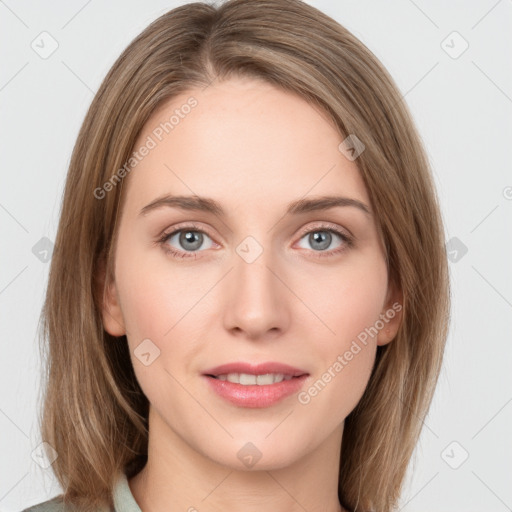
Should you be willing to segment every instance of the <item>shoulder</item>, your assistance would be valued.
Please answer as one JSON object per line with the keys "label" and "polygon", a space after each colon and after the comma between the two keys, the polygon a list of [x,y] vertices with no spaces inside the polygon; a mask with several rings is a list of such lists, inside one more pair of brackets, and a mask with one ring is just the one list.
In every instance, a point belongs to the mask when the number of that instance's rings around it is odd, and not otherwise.
{"label": "shoulder", "polygon": [[21,511],[22,512],[64,512],[65,510],[64,505],[60,497],[56,497],[54,498],[31,506]]}
{"label": "shoulder", "polygon": [[[60,495],[48,500],[31,506],[22,510],[21,512],[82,512],[87,509],[71,504],[64,504],[62,495]],[[94,509],[95,512],[114,512],[118,510],[117,505],[113,510],[107,506],[103,507],[99,507]]]}
{"label": "shoulder", "polygon": [[76,510],[76,508],[72,506],[68,505],[67,506],[63,503],[62,496],[58,496],[51,499],[31,506],[22,510],[21,512],[72,512]]}
{"label": "shoulder", "polygon": [[[118,477],[113,491],[114,507],[113,509],[107,506],[95,508],[95,512],[112,512],[126,510],[133,512],[141,512],[131,492],[126,475],[122,472]],[[51,499],[31,506],[22,510],[21,512],[82,512],[85,508],[69,504],[64,504],[62,494]]]}

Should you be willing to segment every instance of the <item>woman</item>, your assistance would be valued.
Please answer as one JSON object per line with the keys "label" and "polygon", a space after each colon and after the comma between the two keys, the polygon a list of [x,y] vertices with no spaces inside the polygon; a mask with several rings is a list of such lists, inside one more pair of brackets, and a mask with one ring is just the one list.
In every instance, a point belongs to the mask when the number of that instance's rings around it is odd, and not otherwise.
{"label": "woman", "polygon": [[41,423],[43,440],[56,451],[52,467],[65,494],[28,510],[59,510],[64,502],[85,510],[159,510],[390,511],[396,507],[404,477],[435,389],[447,334],[449,287],[441,217],[427,158],[412,120],[395,83],[373,54],[346,29],[313,7],[296,0],[230,0],[217,7],[195,2],[175,9],[158,18],[133,41],[115,63],[96,94],[80,132],[70,165],[43,315],[47,343],[48,379]]}

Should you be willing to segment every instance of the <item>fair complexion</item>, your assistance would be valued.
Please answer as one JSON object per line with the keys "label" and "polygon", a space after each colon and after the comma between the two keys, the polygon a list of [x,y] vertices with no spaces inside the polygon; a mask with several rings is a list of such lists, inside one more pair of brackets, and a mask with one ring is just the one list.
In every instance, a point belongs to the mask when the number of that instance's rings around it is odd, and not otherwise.
{"label": "fair complexion", "polygon": [[[141,146],[154,129],[192,96],[199,102],[137,165],[123,183],[124,204],[118,219],[114,278],[108,283],[103,316],[105,329],[114,336],[127,335],[135,375],[150,403],[148,463],[128,484],[143,512],[194,511],[338,512],[342,509],[337,498],[338,474],[344,420],[361,398],[369,380],[377,347],[390,342],[398,329],[401,314],[397,314],[352,357],[307,404],[299,402],[297,392],[267,407],[250,408],[230,403],[212,391],[202,372],[221,364],[240,361],[258,363],[274,361],[294,366],[309,373],[300,391],[307,391],[350,347],[359,334],[376,323],[401,297],[389,283],[384,252],[367,192],[355,161],[348,160],[337,148],[343,139],[324,113],[298,97],[257,79],[238,78],[191,90],[159,108],[147,122],[134,147]],[[350,205],[287,214],[289,203],[323,196],[339,196],[362,202],[369,211]],[[207,197],[216,200],[224,214],[165,205],[143,209],[166,195]],[[133,352],[146,338],[161,354],[146,367]],[[250,441],[262,457],[250,468],[236,454]],[[263,250],[250,264],[237,249],[247,236],[259,243],[242,247],[250,251]],[[162,237],[178,229],[185,230],[162,241]],[[185,257],[172,256],[170,249]]]}

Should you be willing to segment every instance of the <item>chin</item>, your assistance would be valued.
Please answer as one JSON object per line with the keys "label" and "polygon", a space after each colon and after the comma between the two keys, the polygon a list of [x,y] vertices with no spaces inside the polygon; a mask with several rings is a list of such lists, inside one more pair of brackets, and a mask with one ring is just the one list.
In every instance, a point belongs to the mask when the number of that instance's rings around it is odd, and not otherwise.
{"label": "chin", "polygon": [[276,470],[285,468],[291,465],[295,462],[302,456],[301,452],[304,448],[303,442],[296,446],[291,443],[284,443],[281,438],[276,437],[272,441],[268,436],[268,430],[262,435],[253,435],[249,432],[242,438],[238,438],[232,439],[227,442],[217,444],[218,449],[213,452],[209,448],[202,453],[216,463],[224,466],[232,470],[241,471],[245,471]]}

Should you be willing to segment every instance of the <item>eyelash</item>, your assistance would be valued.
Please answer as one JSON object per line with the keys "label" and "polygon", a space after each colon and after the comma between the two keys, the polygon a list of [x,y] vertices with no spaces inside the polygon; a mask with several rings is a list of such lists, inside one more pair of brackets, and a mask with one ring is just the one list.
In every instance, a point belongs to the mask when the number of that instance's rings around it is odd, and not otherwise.
{"label": "eyelash", "polygon": [[[165,233],[158,239],[157,243],[163,247],[164,251],[172,255],[173,257],[181,259],[189,258],[196,259],[199,251],[188,252],[175,250],[167,244],[168,240],[177,233],[184,231],[188,231],[199,232],[212,238],[208,233],[195,224],[191,224],[184,226],[180,226],[179,228],[167,233]],[[316,232],[329,232],[339,236],[344,243],[340,248],[329,251],[311,251],[316,253],[315,257],[323,258],[326,257],[332,257],[344,251],[353,247],[354,243],[353,239],[344,233],[327,225],[321,225],[302,233],[299,239],[301,239],[306,235]]]}

